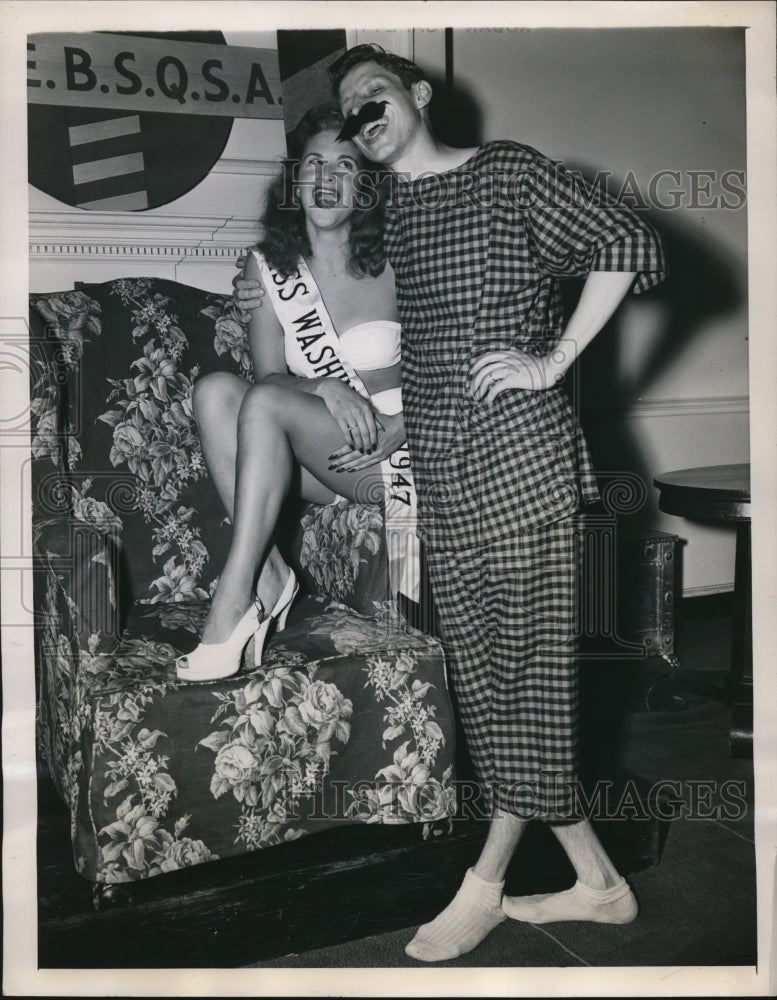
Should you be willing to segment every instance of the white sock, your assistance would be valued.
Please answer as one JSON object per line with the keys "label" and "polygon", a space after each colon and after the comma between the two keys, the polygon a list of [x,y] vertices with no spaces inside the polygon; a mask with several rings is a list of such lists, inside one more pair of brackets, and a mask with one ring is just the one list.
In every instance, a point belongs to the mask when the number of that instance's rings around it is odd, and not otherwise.
{"label": "white sock", "polygon": [[415,936],[405,949],[407,956],[429,962],[448,960],[471,951],[499,924],[506,918],[500,906],[504,882],[485,882],[473,873],[473,869],[468,869],[461,887],[451,903],[432,921],[420,927]]}
{"label": "white sock", "polygon": [[560,921],[587,921],[616,924],[625,924],[635,919],[638,909],[636,900],[625,879],[621,878],[615,886],[604,890],[591,889],[578,881],[571,889],[556,893],[527,896],[503,897],[502,906],[504,913],[513,919],[538,924]]}

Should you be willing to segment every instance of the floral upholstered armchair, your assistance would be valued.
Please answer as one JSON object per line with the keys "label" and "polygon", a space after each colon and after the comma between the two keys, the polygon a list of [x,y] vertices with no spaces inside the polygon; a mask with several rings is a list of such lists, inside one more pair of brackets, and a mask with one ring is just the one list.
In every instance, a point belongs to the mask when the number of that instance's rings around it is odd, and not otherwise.
{"label": "floral upholstered armchair", "polygon": [[166,280],[132,278],[31,297],[32,421],[38,751],[69,811],[75,869],[96,883],[128,882],[272,846],[341,824],[427,823],[454,815],[454,726],[438,639],[408,626],[389,600],[382,510],[352,503],[289,510],[282,543],[304,586],[305,595],[294,607],[286,629],[269,640],[260,669],[246,663],[238,676],[208,685],[185,685],[175,678],[175,658],[195,646],[228,545],[230,528],[207,473],[192,416],[191,388],[203,373],[222,368],[251,378],[245,333],[227,298]]}

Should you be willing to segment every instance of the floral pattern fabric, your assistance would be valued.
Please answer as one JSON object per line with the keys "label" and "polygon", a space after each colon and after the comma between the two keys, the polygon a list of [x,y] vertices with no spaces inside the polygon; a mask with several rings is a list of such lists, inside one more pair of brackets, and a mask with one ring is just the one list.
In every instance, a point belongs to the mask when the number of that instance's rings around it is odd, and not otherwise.
{"label": "floral pattern fabric", "polygon": [[75,866],[91,881],[125,882],[282,843],[338,824],[426,822],[454,815],[453,723],[438,640],[409,627],[390,603],[381,508],[347,503],[325,507],[290,507],[286,526],[279,540],[308,592],[292,611],[287,629],[270,637],[260,669],[253,666],[251,644],[239,675],[213,684],[185,685],[175,678],[175,658],[195,646],[228,543],[230,529],[205,467],[192,415],[192,388],[200,375],[220,368],[251,379],[245,332],[229,299],[163,280],[128,279],[32,298],[32,439],[36,560],[35,583],[39,746],[62,797],[69,805]]}

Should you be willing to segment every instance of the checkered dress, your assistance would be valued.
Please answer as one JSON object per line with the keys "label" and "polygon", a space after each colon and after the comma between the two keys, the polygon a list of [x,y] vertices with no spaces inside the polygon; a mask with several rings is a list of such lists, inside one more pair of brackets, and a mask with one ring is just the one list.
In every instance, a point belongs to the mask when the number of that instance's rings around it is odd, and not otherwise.
{"label": "checkered dress", "polygon": [[522,818],[552,820],[576,818],[578,672],[576,665],[576,542],[573,519],[566,519],[472,551],[431,550],[428,557],[436,607],[443,629],[447,663],[467,743],[484,797],[480,804],[487,810],[495,806]]}
{"label": "checkered dress", "polygon": [[572,527],[574,512],[598,495],[589,453],[563,386],[541,391],[505,390],[490,408],[470,398],[468,372],[473,361],[486,352],[514,348],[545,357],[558,343],[564,328],[558,278],[583,277],[593,270],[637,271],[635,291],[642,291],[662,280],[665,270],[661,245],[654,231],[631,210],[606,204],[573,176],[529,147],[503,141],[486,144],[460,168],[408,182],[397,176],[387,211],[386,250],[396,273],[402,330],[402,380],[405,423],[419,498],[419,532],[426,542],[435,603],[443,630],[450,671],[468,743],[487,801],[519,816],[555,819],[571,815],[574,806],[569,789],[577,767],[577,682],[575,630],[577,563]]}
{"label": "checkered dress", "polygon": [[665,268],[660,244],[653,230],[629,209],[590,203],[598,198],[563,168],[525,146],[503,140],[486,144],[462,168],[405,182],[397,178],[387,211],[386,251],[396,273],[402,330],[402,375],[404,416],[419,498],[419,532],[430,546],[467,549],[497,541],[522,530],[553,522],[598,496],[589,454],[563,385],[544,391],[505,390],[490,409],[468,395],[468,371],[473,361],[485,352],[516,347],[543,357],[558,343],[564,326],[558,278],[587,275],[590,270],[637,271],[636,292],[660,282]]}

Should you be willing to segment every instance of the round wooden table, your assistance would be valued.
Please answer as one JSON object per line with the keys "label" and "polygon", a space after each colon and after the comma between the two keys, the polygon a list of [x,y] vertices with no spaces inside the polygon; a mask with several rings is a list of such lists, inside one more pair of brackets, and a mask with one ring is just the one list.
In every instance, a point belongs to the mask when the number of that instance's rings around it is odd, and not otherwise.
{"label": "round wooden table", "polygon": [[750,464],[736,464],[684,469],[661,474],[653,479],[660,492],[659,509],[669,514],[707,521],[735,523],[737,532],[736,545],[731,668],[725,683],[732,702],[732,752],[742,743],[751,747],[752,735],[752,635],[750,503]]}

